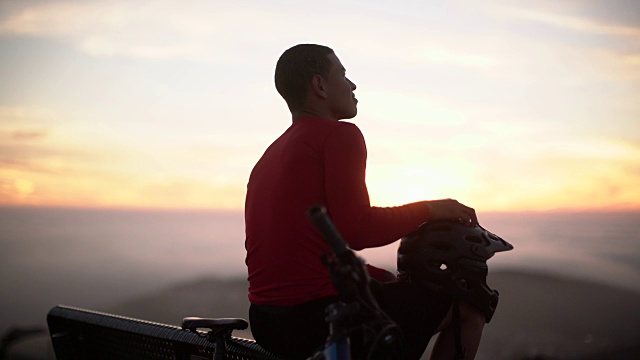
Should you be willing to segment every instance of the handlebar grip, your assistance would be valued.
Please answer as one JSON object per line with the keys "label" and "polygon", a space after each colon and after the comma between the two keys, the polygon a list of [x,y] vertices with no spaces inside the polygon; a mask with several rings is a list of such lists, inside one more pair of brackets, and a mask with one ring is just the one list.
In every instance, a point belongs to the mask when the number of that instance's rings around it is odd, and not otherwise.
{"label": "handlebar grip", "polygon": [[338,256],[348,251],[349,251],[348,246],[336,228],[326,211],[325,207],[321,205],[314,205],[308,210],[307,215],[322,235],[324,239],[332,250],[334,254]]}

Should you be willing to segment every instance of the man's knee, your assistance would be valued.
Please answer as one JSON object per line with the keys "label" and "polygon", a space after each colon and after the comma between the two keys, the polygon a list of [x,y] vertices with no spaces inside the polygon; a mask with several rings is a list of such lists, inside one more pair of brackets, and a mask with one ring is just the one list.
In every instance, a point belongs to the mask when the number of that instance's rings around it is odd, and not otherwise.
{"label": "man's knee", "polygon": [[[471,325],[477,328],[483,328],[486,322],[486,318],[483,312],[478,309],[474,306],[466,302],[462,301],[459,303],[460,315],[460,319],[462,323],[466,324]],[[452,326],[453,322],[453,304],[447,314],[438,327],[436,332],[440,332],[446,328]]]}

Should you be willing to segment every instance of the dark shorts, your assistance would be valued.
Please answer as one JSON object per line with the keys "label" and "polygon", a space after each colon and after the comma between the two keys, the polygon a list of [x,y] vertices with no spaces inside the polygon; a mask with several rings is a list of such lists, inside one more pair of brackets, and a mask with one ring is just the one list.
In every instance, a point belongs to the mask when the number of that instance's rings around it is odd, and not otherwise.
{"label": "dark shorts", "polygon": [[[329,332],[325,318],[325,310],[328,305],[337,300],[336,298],[322,298],[298,305],[288,306],[251,305],[249,314],[252,334],[257,342],[264,348],[286,359],[305,359],[323,347]],[[419,359],[451,306],[451,300],[449,296],[437,294],[428,289],[403,282],[386,283],[382,284],[372,280],[371,290],[381,307],[401,328],[404,338],[406,359]]]}

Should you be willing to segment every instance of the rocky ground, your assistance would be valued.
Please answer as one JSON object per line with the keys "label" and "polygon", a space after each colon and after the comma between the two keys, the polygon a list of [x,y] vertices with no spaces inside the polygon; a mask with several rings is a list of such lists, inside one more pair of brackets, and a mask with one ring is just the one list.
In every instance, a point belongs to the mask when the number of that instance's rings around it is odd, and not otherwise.
{"label": "rocky ground", "polygon": [[[501,295],[498,309],[491,323],[487,325],[477,359],[555,360],[562,359],[576,360],[611,359],[640,359],[640,293],[579,280],[547,275],[504,270],[491,275],[488,282],[491,287],[499,290]],[[213,317],[247,317],[248,302],[246,296],[247,283],[241,279],[210,279],[196,280],[170,287],[158,292],[148,294],[99,310],[164,323],[179,324],[182,318],[188,316]],[[39,335],[16,342],[7,349],[6,359],[29,359],[34,360],[55,359],[47,336]],[[249,331],[234,333],[238,337],[252,337]]]}

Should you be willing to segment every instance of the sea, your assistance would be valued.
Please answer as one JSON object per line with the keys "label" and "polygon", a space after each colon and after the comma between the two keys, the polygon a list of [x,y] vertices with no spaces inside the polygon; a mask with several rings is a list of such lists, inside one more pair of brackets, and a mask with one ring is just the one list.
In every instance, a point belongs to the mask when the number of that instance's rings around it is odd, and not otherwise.
{"label": "sea", "polygon": [[[0,207],[0,335],[12,327],[44,324],[48,309],[58,304],[63,304],[94,309],[100,309],[183,282],[207,278],[246,278],[243,213],[239,211],[188,210],[129,210],[26,207]],[[578,278],[619,287],[640,293],[640,212],[541,212],[537,213],[494,213],[478,214],[482,226],[514,244],[515,250],[497,254],[488,262],[490,273],[510,269],[541,272],[565,277]],[[397,243],[382,247],[358,252],[367,262],[391,270],[395,269]]]}

